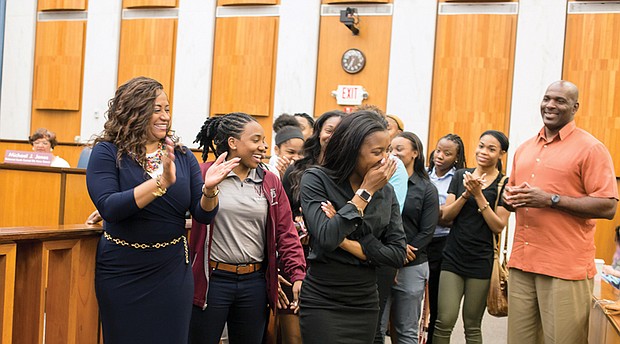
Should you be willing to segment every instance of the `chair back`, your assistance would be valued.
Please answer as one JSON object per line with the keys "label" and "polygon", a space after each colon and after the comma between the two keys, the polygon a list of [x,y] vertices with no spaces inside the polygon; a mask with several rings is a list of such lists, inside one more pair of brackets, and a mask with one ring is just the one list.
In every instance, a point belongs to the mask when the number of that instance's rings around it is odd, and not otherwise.
{"label": "chair back", "polygon": [[79,158],[77,165],[77,169],[78,168],[86,169],[88,164],[92,149],[91,147],[84,147],[81,152]]}

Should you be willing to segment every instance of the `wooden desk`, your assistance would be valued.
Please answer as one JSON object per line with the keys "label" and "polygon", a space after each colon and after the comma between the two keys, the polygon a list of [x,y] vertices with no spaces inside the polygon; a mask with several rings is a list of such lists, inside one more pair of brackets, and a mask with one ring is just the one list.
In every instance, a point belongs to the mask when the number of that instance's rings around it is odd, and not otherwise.
{"label": "wooden desk", "polygon": [[593,299],[593,309],[591,309],[590,317],[588,342],[592,344],[616,344],[620,343],[620,315],[611,315],[605,307],[605,305],[611,302],[620,304],[620,291],[604,281],[599,281],[595,280],[594,284]]}
{"label": "wooden desk", "polygon": [[95,209],[86,190],[85,169],[61,168],[8,164],[2,163],[0,169],[0,227],[41,226],[54,226],[66,224],[79,224],[84,223],[89,214]]}
{"label": "wooden desk", "polygon": [[74,225],[70,226],[0,228],[0,304],[2,308],[0,315],[0,344],[14,343],[33,344],[43,343],[54,344],[78,343],[83,344],[95,344],[99,342],[98,331],[98,308],[94,288],[95,252],[103,229],[99,226]]}

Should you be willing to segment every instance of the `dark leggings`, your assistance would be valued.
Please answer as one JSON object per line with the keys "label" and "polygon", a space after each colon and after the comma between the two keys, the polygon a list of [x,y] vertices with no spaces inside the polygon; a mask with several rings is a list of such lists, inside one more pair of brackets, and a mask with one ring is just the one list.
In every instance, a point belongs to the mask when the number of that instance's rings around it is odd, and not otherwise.
{"label": "dark leggings", "polygon": [[443,251],[446,244],[447,236],[443,236],[441,237],[434,237],[427,248],[427,252],[429,267],[429,295],[430,317],[428,332],[428,337],[427,344],[431,344],[435,326],[437,315],[439,284]]}

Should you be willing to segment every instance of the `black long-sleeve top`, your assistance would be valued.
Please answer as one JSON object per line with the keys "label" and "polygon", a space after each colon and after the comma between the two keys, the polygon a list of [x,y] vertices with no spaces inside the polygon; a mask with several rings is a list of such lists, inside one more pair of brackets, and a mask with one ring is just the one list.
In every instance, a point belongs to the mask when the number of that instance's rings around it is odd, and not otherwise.
{"label": "black long-sleeve top", "polygon": [[414,173],[408,180],[408,185],[406,198],[402,215],[403,225],[406,236],[407,243],[412,246],[418,249],[415,253],[417,258],[406,266],[418,265],[428,261],[427,254],[427,247],[431,241],[438,221],[439,213],[439,201],[437,189],[430,180],[424,179]]}
{"label": "black long-sleeve top", "polygon": [[[307,260],[326,263],[333,261],[354,265],[369,264],[377,266],[387,265],[398,268],[403,265],[406,255],[406,248],[405,235],[402,225],[399,205],[392,186],[388,184],[374,194],[370,202],[365,209],[363,219],[354,205],[346,203],[352,199],[355,193],[347,180],[339,185],[320,168],[310,168],[304,174],[301,181],[301,207],[310,236],[311,251]],[[338,247],[345,237],[349,239],[359,241],[368,261],[362,261]],[[331,220],[325,214],[321,208],[321,202],[330,201],[338,212]]]}

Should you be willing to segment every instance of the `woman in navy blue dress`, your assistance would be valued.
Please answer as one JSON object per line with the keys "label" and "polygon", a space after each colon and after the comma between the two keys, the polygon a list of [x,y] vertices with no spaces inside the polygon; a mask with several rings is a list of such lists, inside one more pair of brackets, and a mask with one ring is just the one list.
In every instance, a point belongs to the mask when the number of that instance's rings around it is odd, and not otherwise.
{"label": "woman in navy blue dress", "polygon": [[87,185],[90,196],[104,221],[104,233],[99,243],[96,260],[95,286],[106,344],[127,343],[187,343],[193,291],[193,281],[185,232],[185,216],[187,209],[197,221],[208,223],[216,215],[218,202],[216,186],[238,163],[238,158],[224,162],[224,157],[218,160],[203,180],[196,158],[186,147],[176,146],[168,136],[170,125],[169,102],[161,84],[153,79],[138,77],[120,86],[110,101],[103,133],[96,139],[87,170]]}

